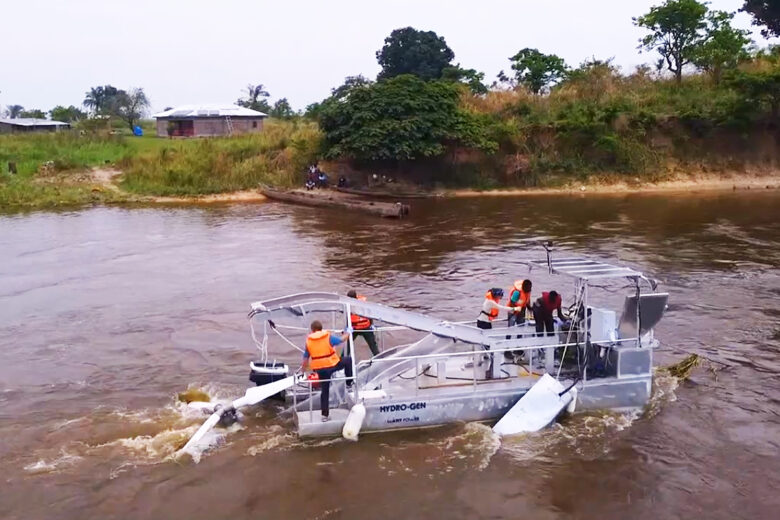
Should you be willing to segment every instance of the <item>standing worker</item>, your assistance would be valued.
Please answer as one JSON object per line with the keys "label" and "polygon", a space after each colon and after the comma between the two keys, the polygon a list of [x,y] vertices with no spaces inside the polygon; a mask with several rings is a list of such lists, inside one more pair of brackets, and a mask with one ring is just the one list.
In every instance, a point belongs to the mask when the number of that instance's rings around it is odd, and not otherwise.
{"label": "standing worker", "polygon": [[536,331],[536,336],[543,336],[546,331],[546,336],[552,336],[555,334],[553,313],[557,311],[558,316],[561,321],[566,321],[561,309],[562,302],[562,298],[555,290],[548,292],[543,292],[542,297],[537,299],[533,306],[533,313],[535,321]]}
{"label": "standing worker", "polygon": [[331,333],[323,328],[320,321],[314,320],[310,327],[311,331],[306,340],[306,347],[304,351],[301,369],[305,367],[307,360],[312,371],[316,372],[320,381],[321,395],[321,406],[322,422],[329,421],[329,396],[330,380],[333,373],[343,369],[348,379],[346,383],[348,388],[352,386],[352,359],[347,356],[340,358],[334,348],[349,338],[349,331],[340,336]]}
{"label": "standing worker", "polygon": [[504,306],[499,303],[504,294],[503,290],[499,288],[492,288],[486,293],[480,313],[477,319],[477,327],[481,329],[492,329],[492,323],[499,315],[500,310],[512,311],[515,310],[511,307]]}
{"label": "standing worker", "polygon": [[509,292],[509,297],[508,306],[515,310],[509,313],[507,326],[519,325],[525,322],[527,311],[531,311],[531,298],[532,282],[527,279],[523,280],[516,280]]}
{"label": "standing worker", "polygon": [[[352,313],[350,317],[351,326],[353,330],[353,342],[358,337],[363,337],[370,349],[373,356],[379,355],[379,349],[376,340],[375,333],[373,329],[373,324],[371,319]],[[366,301],[365,297],[357,294],[355,290],[349,290],[347,294],[348,297],[357,299],[361,301]],[[350,355],[349,346],[347,346],[347,355]]]}

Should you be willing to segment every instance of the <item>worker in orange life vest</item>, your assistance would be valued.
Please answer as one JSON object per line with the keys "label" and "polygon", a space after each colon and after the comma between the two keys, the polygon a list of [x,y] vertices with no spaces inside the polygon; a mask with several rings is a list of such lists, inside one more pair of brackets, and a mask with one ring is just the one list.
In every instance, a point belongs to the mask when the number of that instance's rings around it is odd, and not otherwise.
{"label": "worker in orange life vest", "polygon": [[532,283],[529,279],[515,281],[512,287],[509,291],[509,297],[508,306],[513,307],[513,312],[509,312],[507,326],[518,325],[524,323],[527,311],[531,311],[531,297]]}
{"label": "worker in orange life vest", "polygon": [[499,303],[504,294],[503,290],[499,288],[492,288],[486,293],[480,313],[477,319],[477,327],[481,329],[492,329],[492,323],[499,315],[500,310],[512,311],[515,310],[511,307],[504,306]]}
{"label": "worker in orange life vest", "polygon": [[[350,321],[353,331],[353,342],[358,337],[363,337],[370,349],[373,356],[379,355],[379,350],[376,339],[372,321],[368,318],[354,314],[350,314]],[[355,290],[350,290],[347,294],[348,297],[357,299],[361,301],[366,301],[365,297],[357,294]],[[349,346],[347,346],[347,355],[350,355]]]}
{"label": "worker in orange life vest", "polygon": [[[352,359],[347,356],[340,358],[334,347],[339,345],[348,339],[349,331],[339,336],[324,330],[320,321],[315,320],[310,325],[311,333],[307,336],[303,357],[302,369],[306,367],[307,360],[312,371],[316,372],[320,382],[321,396],[321,406],[322,422],[329,421],[329,396],[330,380],[333,373],[343,369],[347,378],[352,378]],[[347,379],[347,387],[352,387],[353,380]]]}

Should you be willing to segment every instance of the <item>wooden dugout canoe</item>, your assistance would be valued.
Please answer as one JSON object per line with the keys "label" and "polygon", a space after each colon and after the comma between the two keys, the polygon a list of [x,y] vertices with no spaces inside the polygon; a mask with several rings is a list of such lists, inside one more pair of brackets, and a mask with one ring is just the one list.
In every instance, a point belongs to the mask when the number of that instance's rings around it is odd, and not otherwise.
{"label": "wooden dugout canoe", "polygon": [[344,187],[337,187],[336,190],[343,193],[370,198],[389,199],[416,199],[437,198],[442,197],[442,195],[434,192],[416,191],[401,191],[395,192],[391,190],[384,190],[364,189]]}
{"label": "wooden dugout canoe", "polygon": [[398,202],[380,202],[367,200],[355,195],[336,192],[329,190],[281,190],[264,186],[260,188],[261,193],[270,199],[316,207],[332,207],[363,212],[386,218],[402,218],[409,214],[409,205]]}

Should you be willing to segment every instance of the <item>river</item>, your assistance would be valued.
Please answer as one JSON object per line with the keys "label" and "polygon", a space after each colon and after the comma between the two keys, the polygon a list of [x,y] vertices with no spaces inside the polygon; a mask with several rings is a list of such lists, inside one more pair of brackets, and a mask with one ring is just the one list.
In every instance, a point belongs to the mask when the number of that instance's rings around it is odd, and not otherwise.
{"label": "river", "polygon": [[[414,203],[411,218],[399,222],[272,203],[157,207],[100,207],[71,211],[0,215],[0,517],[6,520],[114,518],[250,519],[519,518],[750,518],[774,516],[780,504],[780,238],[780,192],[752,190],[743,192],[457,199]],[[695,352],[712,360],[683,382],[659,373],[650,405],[642,414],[597,413],[570,417],[539,434],[499,442],[483,424],[458,424],[436,429],[364,435],[357,444],[338,439],[299,440],[274,408],[258,407],[197,462],[170,457],[203,420],[187,414],[175,396],[188,388],[202,389],[215,398],[238,397],[247,386],[248,362],[255,354],[245,318],[251,301],[300,291],[357,289],[370,299],[455,320],[474,319],[486,288],[505,287],[527,273],[518,260],[536,253],[529,239],[551,238],[560,252],[592,255],[629,264],[658,279],[671,296],[669,311],[655,332],[662,345],[654,359],[662,366]],[[556,287],[570,300],[571,284],[539,275],[534,292]],[[620,286],[607,299],[623,298]]]}

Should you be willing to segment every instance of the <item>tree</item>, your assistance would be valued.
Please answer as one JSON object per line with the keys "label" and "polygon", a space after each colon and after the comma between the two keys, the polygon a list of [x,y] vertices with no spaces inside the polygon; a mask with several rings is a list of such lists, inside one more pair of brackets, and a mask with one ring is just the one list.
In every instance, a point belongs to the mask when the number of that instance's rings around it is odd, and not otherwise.
{"label": "tree", "polygon": [[380,160],[395,161],[442,155],[449,146],[471,146],[493,151],[497,145],[485,137],[485,125],[478,117],[459,108],[460,87],[449,81],[424,81],[415,75],[402,75],[376,83],[352,88],[347,96],[339,99],[332,96],[324,101],[319,110],[319,119],[330,157],[347,157],[362,160]]}
{"label": "tree", "polygon": [[294,118],[296,114],[290,105],[286,98],[281,98],[275,102],[273,106],[268,113],[269,116],[280,119],[289,119]]}
{"label": "tree", "polygon": [[49,115],[52,120],[71,123],[77,121],[84,119],[87,116],[84,112],[72,105],[68,107],[58,105],[49,111]]}
{"label": "tree", "polygon": [[746,47],[751,41],[748,37],[749,31],[734,28],[731,24],[734,14],[723,11],[713,11],[708,14],[708,25],[705,37],[694,51],[692,61],[696,65],[712,75],[716,83],[720,83],[723,71],[727,69],[735,68],[740,60],[746,58],[748,54]]}
{"label": "tree", "polygon": [[39,109],[31,109],[29,110],[23,110],[19,115],[20,118],[24,118],[45,119],[46,117],[46,113]]}
{"label": "tree", "polygon": [[546,55],[536,49],[526,48],[521,50],[515,55],[509,58],[512,63],[511,67],[515,72],[516,80],[527,87],[533,94],[538,94],[548,87],[557,83],[566,77],[567,68],[564,60],[555,54]]}
{"label": "tree", "polygon": [[776,63],[767,67],[759,67],[755,70],[736,71],[728,76],[728,82],[739,94],[744,106],[748,111],[757,112],[767,106],[774,121],[780,120],[780,67]]}
{"label": "tree", "polygon": [[384,80],[405,74],[412,74],[424,80],[431,80],[441,78],[443,70],[450,65],[455,56],[453,52],[447,45],[443,37],[439,37],[434,31],[422,31],[409,27],[394,30],[385,40],[384,46],[376,54],[377,60],[382,69],[377,78],[379,80]]}
{"label": "tree", "polygon": [[143,88],[132,88],[127,92],[119,90],[119,94],[113,97],[110,109],[110,113],[119,117],[126,122],[131,130],[134,128],[136,122],[143,117],[150,105]]}
{"label": "tree", "polygon": [[237,105],[268,114],[271,110],[271,106],[267,100],[270,96],[270,94],[265,88],[263,84],[248,84],[246,88],[247,92],[247,96],[243,98],[239,98],[236,102]]}
{"label": "tree", "polygon": [[487,86],[483,83],[485,74],[474,69],[462,69],[459,64],[457,65],[445,68],[442,73],[442,79],[464,84],[468,86],[472,93],[480,95],[488,92]]}
{"label": "tree", "polygon": [[341,86],[332,89],[332,97],[339,99],[346,98],[352,90],[372,84],[373,82],[361,75],[355,76],[347,76]]}
{"label": "tree", "polygon": [[91,110],[93,115],[103,115],[109,112],[116,103],[116,99],[122,91],[110,85],[92,87],[85,95],[83,106]]}
{"label": "tree", "polygon": [[651,51],[656,50],[661,56],[657,65],[659,70],[663,69],[665,63],[667,69],[674,73],[678,84],[682,83],[682,72],[685,65],[691,62],[701,41],[701,32],[706,26],[705,18],[708,10],[706,5],[696,0],[667,0],[663,5],[652,7],[649,12],[644,15],[634,19],[634,24],[651,32],[640,40],[640,49]]}
{"label": "tree", "polygon": [[766,26],[762,31],[762,35],[768,38],[772,36],[780,36],[780,3],[776,0],[746,0],[742,10],[749,13],[754,17],[753,24],[759,26]]}
{"label": "tree", "polygon": [[8,118],[12,119],[19,118],[21,113],[24,111],[24,107],[20,105],[9,105],[6,110],[6,114]]}

